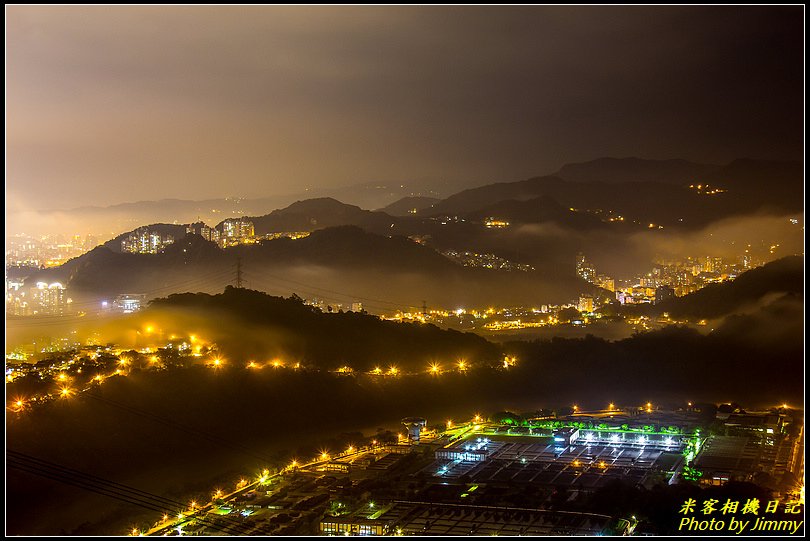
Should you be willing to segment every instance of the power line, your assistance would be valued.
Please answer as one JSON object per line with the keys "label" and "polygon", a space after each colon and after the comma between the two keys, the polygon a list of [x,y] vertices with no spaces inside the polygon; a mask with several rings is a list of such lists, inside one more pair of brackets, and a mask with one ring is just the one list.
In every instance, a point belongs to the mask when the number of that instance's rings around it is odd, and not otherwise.
{"label": "power line", "polygon": [[241,257],[237,257],[236,264],[236,287],[241,289],[242,287],[242,270]]}
{"label": "power line", "polygon": [[[259,276],[264,279],[270,279],[282,282],[286,282],[297,285],[312,291],[320,291],[337,295],[342,297],[366,301],[380,305],[389,305],[388,311],[392,307],[397,309],[408,308],[406,304],[390,301],[362,296],[350,293],[337,291],[310,285],[305,283],[290,279],[281,277],[267,273],[263,273]],[[324,296],[322,293],[317,295]]]}
{"label": "power line", "polygon": [[[163,513],[169,510],[172,514],[185,512],[186,507],[183,503],[109,480],[57,464],[13,450],[7,448],[7,467],[80,488],[152,511]],[[196,516],[191,519],[206,527],[225,533],[245,535],[253,531],[250,526],[237,521],[231,517],[220,517],[227,524],[221,525],[213,522],[203,516]]]}
{"label": "power line", "polygon": [[273,459],[242,445],[230,441],[225,438],[188,426],[182,424],[165,417],[162,417],[153,413],[102,397],[96,394],[88,392],[84,392],[79,396],[89,398],[126,412],[136,416],[156,422],[185,433],[231,449],[261,460],[268,463],[272,463]]}

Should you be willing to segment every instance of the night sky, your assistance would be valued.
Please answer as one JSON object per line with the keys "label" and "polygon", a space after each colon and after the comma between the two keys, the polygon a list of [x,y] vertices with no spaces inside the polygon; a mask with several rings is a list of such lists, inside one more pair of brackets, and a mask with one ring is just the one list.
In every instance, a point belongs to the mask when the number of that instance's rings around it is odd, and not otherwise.
{"label": "night sky", "polygon": [[468,180],[470,184],[514,180],[552,172],[565,163],[605,156],[685,159],[722,164],[736,158],[801,159],[803,138],[803,7],[373,7],[44,7],[6,7],[7,205],[34,209],[70,207],[172,197],[195,199],[232,195],[256,197],[372,181]]}

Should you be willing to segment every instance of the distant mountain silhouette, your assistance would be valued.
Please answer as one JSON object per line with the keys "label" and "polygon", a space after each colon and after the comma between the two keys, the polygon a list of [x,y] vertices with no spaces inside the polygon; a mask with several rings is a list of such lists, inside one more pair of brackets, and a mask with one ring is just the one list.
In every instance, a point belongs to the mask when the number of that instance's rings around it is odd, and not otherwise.
{"label": "distant mountain silhouette", "polygon": [[370,209],[377,209],[408,196],[444,197],[470,185],[469,182],[421,179],[405,182],[364,182],[342,187],[306,188],[297,193],[275,195],[256,198],[228,197],[198,200],[189,200],[172,198],[121,203],[107,206],[85,206],[71,209],[23,210],[8,210],[9,222],[20,232],[31,234],[62,234],[65,230],[86,231],[96,235],[113,235],[125,230],[130,230],[143,224],[156,222],[185,223],[201,221],[211,225],[229,217],[260,216],[305,198],[329,197]]}
{"label": "distant mountain silhouette", "polygon": [[371,233],[356,226],[343,226],[318,230],[305,238],[295,240],[284,238],[223,249],[193,233],[176,241],[159,254],[139,254],[119,253],[103,245],[59,267],[41,270],[31,275],[28,280],[60,281],[68,286],[73,296],[97,298],[126,293],[143,293],[150,297],[185,291],[216,291],[235,280],[237,259],[241,259],[245,280],[250,287],[288,294],[294,292],[309,298],[326,298],[347,304],[356,300],[365,300],[370,310],[383,311],[419,306],[423,300],[444,306],[487,305],[497,302],[564,302],[594,288],[575,276],[572,267],[556,274],[498,270],[465,267],[443,256],[433,249],[400,236],[384,236]]}
{"label": "distant mountain silhouette", "polygon": [[740,194],[745,200],[758,200],[764,205],[769,205],[781,209],[798,211],[803,209],[804,176],[802,163],[791,161],[772,161],[745,159],[738,159],[725,166],[708,172],[700,178],[703,182],[727,189],[731,193]]}
{"label": "distant mountain silhouette", "polygon": [[693,163],[682,159],[658,160],[652,160],[636,158],[616,158],[606,157],[584,162],[564,165],[555,175],[566,180],[581,182],[597,182],[612,183],[635,182],[653,182],[673,184],[690,184],[704,175],[722,167],[715,165]]}
{"label": "distant mountain silhouette", "polygon": [[[706,166],[678,160],[603,159],[562,167],[561,171],[580,179],[603,178],[599,181],[573,181],[554,176],[537,177],[521,181],[492,184],[459,192],[412,215],[395,216],[382,211],[371,211],[327,197],[303,200],[264,215],[249,216],[257,234],[288,231],[314,232],[309,238],[296,240],[282,239],[222,251],[199,238],[184,237],[185,225],[161,223],[145,227],[177,239],[164,253],[151,256],[116,257],[98,249],[55,269],[35,273],[69,283],[72,290],[92,294],[180,291],[179,284],[210,291],[234,280],[236,257],[242,257],[248,278],[267,290],[290,292],[303,283],[309,288],[307,295],[312,298],[320,288],[410,305],[426,297],[438,304],[461,306],[475,302],[524,304],[567,302],[589,287],[573,275],[576,252],[623,258],[620,264],[630,270],[649,263],[650,247],[684,229],[697,230],[719,220],[765,212],[785,213],[803,210],[801,164],[739,159],[725,166]],[[501,271],[462,267],[439,254],[449,250],[488,254],[535,267],[536,272],[512,273],[505,281]],[[726,191],[709,195],[672,179],[706,169],[700,182]],[[482,222],[488,216],[511,222],[507,229],[486,228]],[[127,232],[107,242],[105,248],[116,254]],[[634,180],[651,176],[669,181],[617,181],[624,175]],[[415,198],[398,201],[397,205],[413,206]],[[630,235],[644,230],[644,243]],[[383,185],[368,184],[371,191],[388,189]],[[403,237],[413,237],[423,244],[419,246]],[[622,216],[622,220],[607,221],[610,216]]]}
{"label": "distant mountain silhouette", "polygon": [[[652,224],[683,228],[702,227],[717,220],[762,211],[795,212],[802,210],[803,177],[801,164],[797,162],[771,162],[755,160],[737,160],[726,166],[716,167],[666,161],[660,177],[672,181],[695,173],[691,184],[634,180],[620,181],[625,172],[631,180],[655,171],[657,162],[632,160],[628,168],[623,160],[597,160],[584,166],[565,166],[560,171],[573,171],[576,179],[604,178],[610,181],[574,181],[555,176],[536,177],[521,181],[497,183],[462,191],[435,204],[428,214],[434,216],[453,216],[470,214],[502,201],[512,200],[523,201],[543,196],[551,197],[563,206],[591,212],[611,211],[639,224]],[[695,188],[700,184],[725,189],[723,193],[706,194]],[[599,167],[604,167],[604,173],[600,173]]]}
{"label": "distant mountain silhouette", "polygon": [[394,271],[405,268],[424,271],[440,275],[457,270],[458,266],[434,251],[402,237],[396,236],[386,237],[370,233],[357,226],[339,226],[319,230],[308,237],[300,240],[281,239],[262,242],[256,251],[253,246],[238,246],[233,251],[242,256],[261,260],[325,265],[335,267],[345,267],[372,266],[376,269]]}
{"label": "distant mountain silhouette", "polygon": [[556,186],[562,185],[566,182],[558,177],[539,177],[517,182],[505,182],[490,184],[476,188],[465,190],[451,196],[435,204],[430,214],[438,216],[443,215],[458,215],[470,213],[501,201],[512,200],[526,200],[535,198],[545,194]]}
{"label": "distant mountain silhouette", "polygon": [[400,220],[382,212],[374,212],[362,209],[356,206],[343,203],[332,198],[319,198],[298,201],[285,208],[276,210],[267,215],[244,218],[253,222],[256,234],[262,234],[287,231],[311,231],[335,226],[350,225],[380,229],[387,227]]}
{"label": "distant mountain silhouette", "polygon": [[440,199],[431,197],[406,197],[396,201],[381,209],[380,210],[394,216],[409,216],[415,208],[416,214],[420,214],[424,209],[430,209],[432,205],[440,201]]}
{"label": "distant mountain silhouette", "polygon": [[573,229],[584,230],[605,227],[605,223],[594,215],[576,212],[564,207],[555,201],[552,197],[546,195],[523,201],[510,200],[502,201],[475,211],[465,214],[466,219],[481,221],[491,217],[507,221],[511,224],[520,223],[535,223],[554,222]]}

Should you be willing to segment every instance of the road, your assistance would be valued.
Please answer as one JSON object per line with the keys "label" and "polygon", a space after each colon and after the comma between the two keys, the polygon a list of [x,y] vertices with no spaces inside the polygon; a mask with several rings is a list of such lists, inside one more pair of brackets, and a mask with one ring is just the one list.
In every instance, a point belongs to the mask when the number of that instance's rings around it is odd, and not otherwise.
{"label": "road", "polygon": [[[378,444],[373,446],[362,447],[333,456],[325,458],[318,458],[303,464],[290,465],[272,475],[268,474],[252,482],[248,483],[217,499],[227,502],[238,496],[272,482],[283,477],[287,473],[297,470],[302,470],[323,465],[335,459],[353,460],[380,447]],[[166,535],[173,532],[182,531],[183,526],[204,517],[216,507],[223,504],[216,504],[213,500],[205,505],[197,506],[193,509],[189,509],[176,516],[169,517],[145,532],[139,533],[139,535],[158,536]]]}

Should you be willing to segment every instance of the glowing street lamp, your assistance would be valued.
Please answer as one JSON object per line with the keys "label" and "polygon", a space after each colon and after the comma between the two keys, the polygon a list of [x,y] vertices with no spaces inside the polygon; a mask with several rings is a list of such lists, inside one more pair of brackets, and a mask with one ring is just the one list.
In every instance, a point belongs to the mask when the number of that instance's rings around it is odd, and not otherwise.
{"label": "glowing street lamp", "polygon": [[431,363],[429,367],[429,370],[432,375],[436,375],[440,373],[441,368],[439,364],[437,363]]}

